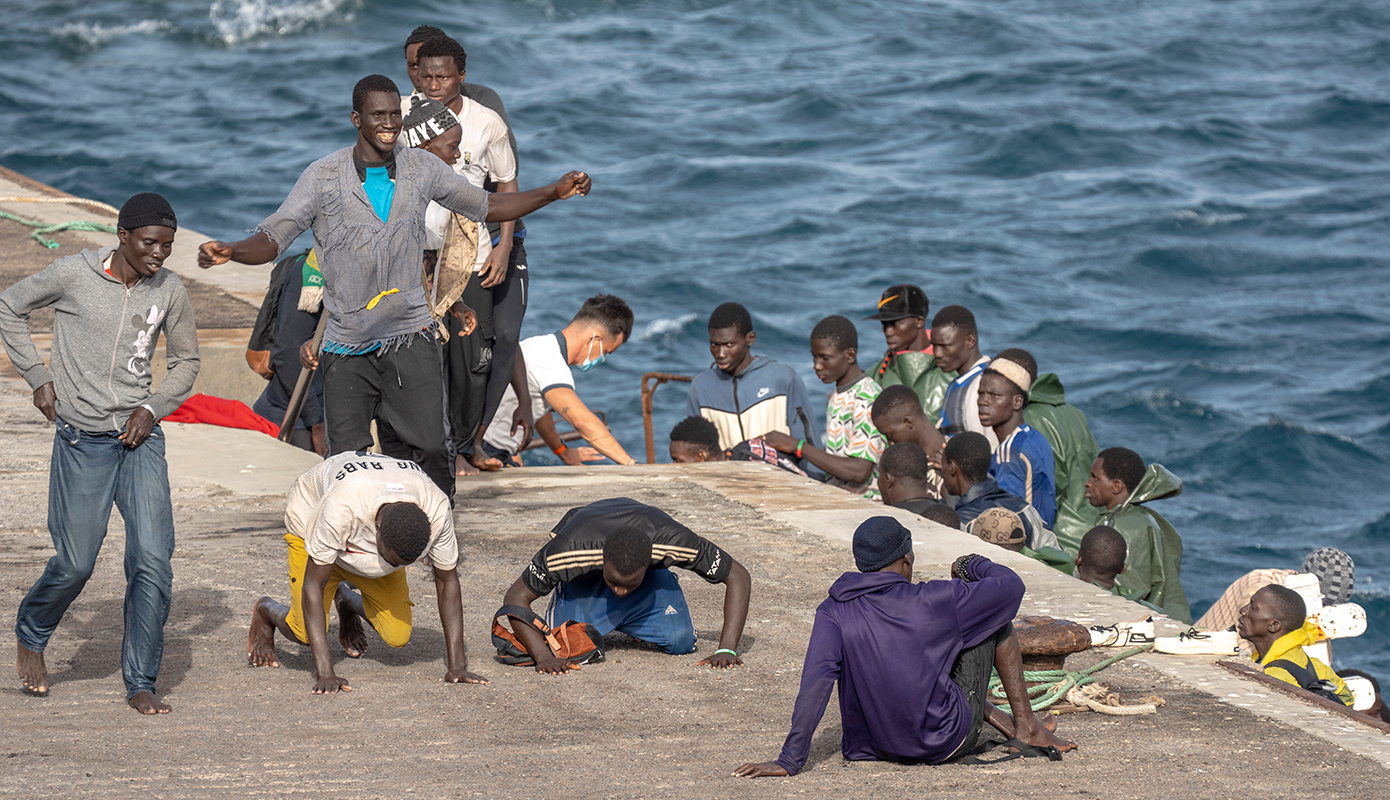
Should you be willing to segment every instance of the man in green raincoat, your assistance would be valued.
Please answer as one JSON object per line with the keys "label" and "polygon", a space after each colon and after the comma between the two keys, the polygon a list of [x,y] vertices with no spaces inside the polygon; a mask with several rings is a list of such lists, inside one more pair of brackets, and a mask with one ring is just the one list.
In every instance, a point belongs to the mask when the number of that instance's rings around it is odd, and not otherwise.
{"label": "man in green raincoat", "polygon": [[927,322],[929,307],[927,295],[919,286],[899,283],[883,292],[876,313],[864,319],[881,321],[888,351],[870,374],[882,388],[902,384],[913,390],[920,400],[924,413],[933,425],[937,424],[947,386],[957,375],[953,372],[945,372],[938,366],[932,350],[931,330]]}
{"label": "man in green raincoat", "polygon": [[1093,527],[1095,512],[1087,502],[1085,486],[1090,474],[1091,465],[1099,453],[1098,445],[1089,427],[1085,413],[1066,402],[1064,387],[1055,373],[1047,373],[1039,376],[1029,389],[1023,415],[1024,422],[1047,439],[1053,450],[1057,510],[1053,528],[1060,546],[1074,557],[1079,550],[1081,538]]}
{"label": "man in green raincoat", "polygon": [[1114,578],[1118,593],[1129,599],[1153,604],[1175,620],[1190,624],[1193,619],[1180,580],[1182,541],[1178,533],[1164,517],[1143,503],[1176,496],[1181,493],[1181,480],[1159,464],[1146,466],[1139,454],[1124,448],[1109,448],[1100,452],[1092,464],[1085,488],[1086,500],[1102,509],[1095,524],[1112,527],[1124,537],[1128,549],[1127,568]]}

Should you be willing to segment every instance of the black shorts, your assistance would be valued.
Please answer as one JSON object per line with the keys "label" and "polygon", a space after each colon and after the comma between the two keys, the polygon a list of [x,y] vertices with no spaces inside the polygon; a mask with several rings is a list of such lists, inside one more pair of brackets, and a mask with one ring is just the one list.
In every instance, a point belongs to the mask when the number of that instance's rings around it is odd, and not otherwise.
{"label": "black shorts", "polygon": [[1012,623],[1008,623],[982,642],[961,652],[951,670],[950,677],[966,694],[971,713],[970,729],[962,743],[947,761],[968,755],[976,746],[983,726],[985,706],[996,648],[1013,633]]}

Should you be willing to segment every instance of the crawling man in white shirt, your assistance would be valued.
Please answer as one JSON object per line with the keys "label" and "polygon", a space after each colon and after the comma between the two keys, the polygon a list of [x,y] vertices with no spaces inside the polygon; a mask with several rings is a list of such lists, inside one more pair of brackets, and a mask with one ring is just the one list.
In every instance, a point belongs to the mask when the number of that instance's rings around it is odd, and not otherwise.
{"label": "crawling man in white shirt", "polygon": [[279,667],[273,646],[275,632],[311,648],[315,666],[313,694],[328,694],[351,690],[347,680],[335,675],[327,638],[328,604],[336,604],[339,620],[339,641],[349,657],[359,658],[367,646],[364,619],[392,647],[404,647],[411,635],[412,613],[404,566],[423,559],[432,567],[446,649],[445,683],[489,683],[485,679],[468,671],[463,632],[461,592],[456,570],[458,550],[449,500],[415,462],[362,452],[336,454],[301,475],[289,494],[285,520],[291,595],[289,608],[266,596],[255,602],[247,642],[248,662],[253,666]]}

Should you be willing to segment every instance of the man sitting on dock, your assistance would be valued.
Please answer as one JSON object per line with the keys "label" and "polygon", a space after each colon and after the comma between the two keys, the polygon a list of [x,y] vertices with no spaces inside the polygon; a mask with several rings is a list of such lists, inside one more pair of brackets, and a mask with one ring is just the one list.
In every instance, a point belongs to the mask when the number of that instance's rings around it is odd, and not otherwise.
{"label": "man sitting on dock", "polygon": [[[201,364],[194,318],[186,289],[176,274],[162,267],[171,252],[177,226],[175,214],[164,196],[144,192],[127,199],[117,218],[118,245],[60,258],[42,271],[20,280],[0,295],[0,333],[12,365],[33,390],[33,404],[56,428],[49,473],[49,529],[56,553],[20,603],[16,621],[17,671],[27,693],[47,695],[49,679],[43,653],[58,625],[91,576],[107,531],[113,502],[124,520],[126,589],[121,665],[129,705],[143,714],[167,714],[171,708],[157,698],[155,684],[164,651],[164,629],[171,603],[175,533],[164,438],[159,422],[188,398]],[[29,315],[40,307],[56,309],[50,364],[46,367],[30,337]],[[165,336],[168,373],[152,392],[151,360],[161,333]]]}
{"label": "man sitting on dock", "polygon": [[[1015,572],[978,555],[963,556],[954,562],[950,579],[913,584],[912,534],[894,518],[879,515],[859,525],[851,544],[858,573],[845,573],[830,587],[829,596],[817,609],[788,736],[777,761],[744,764],[732,774],[747,777],[796,775],[804,766],[831,693],[838,681],[842,754],[845,759],[937,764],[970,755],[986,721],[1004,734],[1024,754],[1056,757],[1077,745],[1054,736],[1031,712],[1019,646],[1012,624],[1024,594],[1024,583]],[[997,669],[1014,716],[987,702],[991,668]]]}
{"label": "man sitting on dock", "polygon": [[[874,425],[890,445],[911,444],[918,447],[930,463],[934,453],[939,458],[946,441],[922,409],[917,396],[910,388],[902,385],[886,387],[875,400],[871,408],[871,417]],[[940,471],[935,468],[930,468],[925,478],[924,497],[929,500],[949,502]]]}
{"label": "man sitting on dock", "polygon": [[1266,674],[1329,699],[1334,699],[1351,708],[1355,699],[1343,680],[1327,665],[1307,654],[1302,647],[1316,642],[1316,626],[1306,625],[1306,606],[1301,596],[1291,589],[1278,585],[1269,585],[1259,590],[1241,610],[1236,630],[1240,638],[1251,641],[1255,651],[1252,658]]}
{"label": "man sitting on dock", "polygon": [[687,395],[687,414],[702,416],[714,423],[720,432],[720,446],[726,450],[775,430],[815,446],[819,443],[806,390],[800,378],[791,367],[751,352],[756,336],[750,314],[744,306],[729,301],[718,306],[710,316],[708,326],[710,349],[715,364],[694,377]]}
{"label": "man sitting on dock", "polygon": [[1160,608],[1173,619],[1190,624],[1192,619],[1187,599],[1179,579],[1183,547],[1181,537],[1166,519],[1145,504],[1152,501],[1177,496],[1181,491],[1182,481],[1159,464],[1145,466],[1143,459],[1132,450],[1116,447],[1103,450],[1092,464],[1090,477],[1085,488],[1087,500],[1094,506],[1102,508],[1095,524],[1112,527],[1125,538],[1128,553],[1126,570],[1115,579],[1121,594],[1131,600],[1142,600]]}
{"label": "man sitting on dock", "polygon": [[455,475],[446,438],[441,346],[421,280],[421,260],[424,249],[424,216],[430,200],[472,220],[513,220],[553,202],[589,192],[590,178],[572,171],[550,186],[525,192],[489,195],[430,153],[397,145],[402,128],[401,101],[394,82],[374,74],[359,81],[353,89],[351,119],[358,132],[356,143],[309,165],[279,209],[256,227],[254,235],[236,242],[209,241],[200,246],[199,265],[205,269],[229,261],[258,265],[280,258],[302,232],[311,229],[324,280],[324,304],[329,316],[322,342],[327,449],[330,454],[365,450],[373,444],[370,424],[377,415],[394,431],[402,458],[418,452],[422,468],[448,496],[454,493]]}
{"label": "man sitting on dock", "polygon": [[669,454],[673,463],[694,463],[720,461],[726,460],[724,451],[719,447],[719,433],[713,423],[699,416],[691,416],[684,419],[673,428],[670,434]]}
{"label": "man sitting on dock", "polygon": [[412,632],[412,608],[404,566],[425,559],[432,569],[447,658],[446,683],[488,683],[468,670],[463,631],[462,596],[457,574],[458,548],[450,501],[414,462],[362,452],[339,454],[304,472],[290,490],[285,517],[291,594],[289,607],[263,596],[254,604],[247,642],[247,661],[253,666],[279,667],[273,646],[275,632],[311,648],[315,669],[313,693],[322,695],[351,690],[347,680],[336,676],[327,638],[328,606],[336,605],[339,621],[339,641],[349,657],[359,658],[367,647],[364,620],[392,647],[405,647]]}
{"label": "man sitting on dock", "polygon": [[933,426],[937,423],[947,387],[956,376],[943,371],[935,357],[928,320],[929,302],[927,295],[920,287],[912,284],[898,284],[888,288],[881,294],[876,313],[864,319],[881,321],[887,352],[870,374],[881,387],[906,386],[918,397],[920,406]]}
{"label": "man sitting on dock", "polygon": [[990,360],[980,352],[977,323],[973,313],[963,306],[954,305],[941,308],[932,320],[931,339],[938,366],[943,370],[957,375],[946,389],[938,425],[944,435],[950,437],[965,431],[973,431],[985,436],[992,450],[999,444],[993,430],[979,420],[978,405],[979,380]]}
{"label": "man sitting on dock", "polygon": [[979,379],[977,407],[981,422],[991,427],[998,441],[992,455],[989,475],[996,480],[1001,488],[1026,500],[1050,528],[1056,517],[1056,493],[1053,475],[1055,467],[1052,449],[1047,439],[1024,422],[1023,411],[1028,402],[1028,391],[1036,375],[1036,363],[1030,353],[1012,347],[997,354]]}
{"label": "man sitting on dock", "polygon": [[973,432],[964,432],[951,438],[943,454],[943,478],[947,490],[959,498],[955,509],[966,528],[987,509],[1002,508],[1013,512],[1019,516],[1024,528],[1026,546],[1032,548],[1056,547],[1057,543],[1055,536],[1042,521],[1036,510],[1024,499],[1002,489],[996,481],[988,476],[991,456],[988,442],[983,435]]}
{"label": "man sitting on dock", "polygon": [[[521,343],[521,352],[526,372],[526,385],[536,423],[536,431],[565,465],[576,466],[605,456],[620,465],[634,465],[638,463],[620,445],[606,424],[585,405],[576,392],[572,366],[584,373],[603,363],[608,355],[620,348],[631,334],[634,318],[631,310],[623,300],[613,295],[596,295],[587,299],[568,325],[558,332],[530,337]],[[516,454],[521,446],[521,437],[517,435],[512,413],[517,407],[517,392],[509,387],[498,413],[485,435],[485,442],[500,455]],[[558,412],[588,443],[591,448],[569,448],[556,433],[551,412]]]}
{"label": "man sitting on dock", "polygon": [[[626,498],[611,498],[570,510],[553,529],[553,538],[537,552],[525,570],[505,594],[503,604],[529,607],[536,599],[554,592],[544,619],[552,627],[569,620],[593,625],[602,636],[616,630],[653,644],[676,656],[696,650],[696,633],[685,598],[671,566],[689,570],[710,583],[725,583],[724,619],[717,650],[696,664],[725,669],[743,664],[737,651],[747,613],[752,581],[747,570],[728,553],[657,508]],[[513,632],[534,660],[537,673],[565,675],[574,665],[555,657],[540,632],[521,621],[513,622]]]}
{"label": "man sitting on dock", "polygon": [[891,445],[885,450],[879,465],[878,485],[884,504],[904,509],[925,517],[932,518],[928,513],[939,514],[933,507],[943,506],[949,510],[950,506],[933,497],[939,497],[939,490],[933,489],[929,477],[934,474],[922,449],[914,443],[904,442]]}

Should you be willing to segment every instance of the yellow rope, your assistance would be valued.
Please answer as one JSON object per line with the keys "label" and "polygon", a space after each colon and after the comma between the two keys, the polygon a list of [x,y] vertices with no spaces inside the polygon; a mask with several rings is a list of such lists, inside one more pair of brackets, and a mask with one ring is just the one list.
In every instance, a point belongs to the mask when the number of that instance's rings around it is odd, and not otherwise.
{"label": "yellow rope", "polygon": [[112,206],[102,202],[78,197],[37,197],[15,196],[0,197],[0,202],[62,203],[66,203],[85,206],[118,215],[120,211]]}

